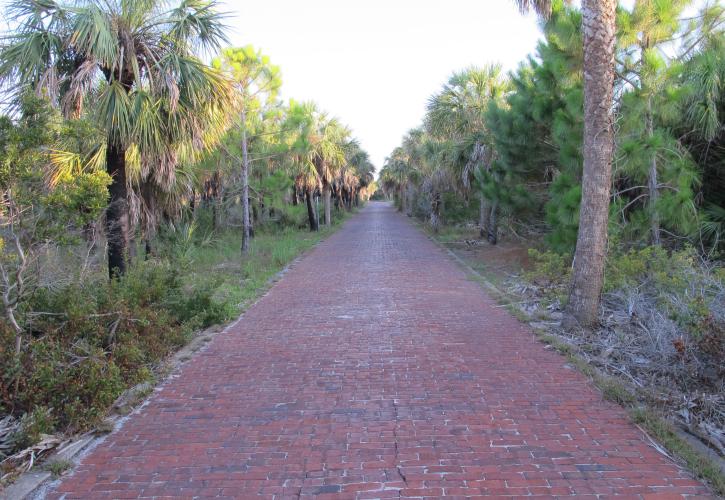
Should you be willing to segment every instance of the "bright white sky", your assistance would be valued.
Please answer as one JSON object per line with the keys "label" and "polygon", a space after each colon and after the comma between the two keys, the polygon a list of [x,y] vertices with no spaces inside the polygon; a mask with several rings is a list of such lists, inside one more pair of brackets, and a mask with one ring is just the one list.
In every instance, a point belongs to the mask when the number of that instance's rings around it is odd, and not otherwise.
{"label": "bright white sky", "polygon": [[301,101],[312,100],[351,127],[377,168],[381,167],[384,159],[400,141],[405,132],[421,122],[428,97],[440,87],[452,72],[473,65],[500,62],[506,70],[513,69],[535,48],[540,32],[533,16],[521,17],[512,0],[258,0],[243,1],[225,0],[222,9],[235,15],[230,21],[230,40],[233,45],[251,44],[261,49],[282,71],[282,98]]}

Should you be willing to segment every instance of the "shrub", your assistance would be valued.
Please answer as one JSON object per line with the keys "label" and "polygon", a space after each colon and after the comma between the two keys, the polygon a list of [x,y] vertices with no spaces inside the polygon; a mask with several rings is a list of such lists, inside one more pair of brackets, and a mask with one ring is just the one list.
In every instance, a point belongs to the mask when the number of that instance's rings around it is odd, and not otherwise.
{"label": "shrub", "polygon": [[154,263],[141,263],[131,267],[123,279],[110,283],[99,277],[97,282],[77,283],[56,290],[39,289],[28,306],[30,310],[44,312],[33,317],[28,329],[35,334],[22,353],[19,367],[12,362],[13,333],[7,328],[0,328],[0,361],[3,367],[0,391],[2,407],[19,414],[47,408],[49,421],[61,429],[82,430],[97,422],[126,387],[150,379],[149,366],[157,362],[187,342],[191,331],[195,328],[223,321],[229,317],[231,312],[228,306],[213,299],[216,281],[210,281],[189,291],[185,290],[176,268],[166,261]]}
{"label": "shrub", "polygon": [[540,286],[556,286],[568,283],[571,273],[571,259],[569,255],[556,253],[551,251],[542,252],[532,248],[529,251],[529,257],[532,262],[532,270],[525,273],[525,278],[530,282]]}
{"label": "shrub", "polygon": [[607,266],[605,291],[609,292],[631,288],[646,289],[647,294],[654,297],[656,304],[664,314],[697,339],[715,334],[717,337],[725,324],[725,309],[722,305],[725,300],[725,282],[722,268],[701,259],[693,248],[687,248],[669,253],[661,247],[652,246],[611,256]]}

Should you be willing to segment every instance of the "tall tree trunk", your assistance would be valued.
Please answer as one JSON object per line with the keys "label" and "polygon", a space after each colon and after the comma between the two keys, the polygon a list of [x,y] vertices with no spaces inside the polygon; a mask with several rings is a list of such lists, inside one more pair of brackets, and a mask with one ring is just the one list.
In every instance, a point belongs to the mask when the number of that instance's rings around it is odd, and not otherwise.
{"label": "tall tree trunk", "polygon": [[[659,196],[658,183],[658,178],[657,151],[652,147],[648,176],[648,203],[650,212],[651,240],[653,245],[660,245],[661,241],[660,234],[660,225],[659,216],[657,210],[657,204]],[[646,129],[648,138],[651,141],[654,135],[654,120],[652,108],[652,101],[650,96],[647,101]]]}
{"label": "tall tree trunk", "polygon": [[584,125],[582,195],[579,226],[574,262],[573,279],[567,308],[568,324],[573,320],[588,328],[597,322],[600,297],[603,284],[606,253],[613,146],[612,111],[614,72],[614,57],[616,33],[616,0],[582,0],[582,18],[584,53]]}
{"label": "tall tree trunk", "polygon": [[94,249],[96,244],[96,222],[92,221],[84,225],[82,230],[84,239],[86,243],[89,256]]}
{"label": "tall tree trunk", "polygon": [[412,211],[410,191],[410,183],[406,181],[404,189],[403,197],[405,201],[405,208],[403,211],[404,214],[410,217]]}
{"label": "tall tree trunk", "polygon": [[495,200],[490,203],[490,211],[488,219],[487,228],[487,238],[490,244],[495,245],[497,244],[498,236],[498,201]]}
{"label": "tall tree trunk", "polygon": [[322,189],[324,206],[324,217],[325,225],[331,226],[332,222],[331,217],[331,187],[329,183],[325,182]]}
{"label": "tall tree trunk", "polygon": [[[196,217],[196,210],[197,206],[196,199],[197,195],[195,189],[192,189],[191,194],[189,201],[189,214],[193,221]],[[186,219],[186,212],[182,210],[181,214],[182,218]]]}
{"label": "tall tree trunk", "polygon": [[400,206],[398,210],[404,213],[406,213],[406,198],[404,188],[405,187],[401,184],[398,189],[399,193],[400,201]]}
{"label": "tall tree trunk", "polygon": [[[156,205],[156,197],[149,179],[142,182],[140,192],[146,208],[146,218],[142,219],[141,234],[144,245],[144,260],[148,260],[151,256],[152,250],[151,240],[156,234],[159,221]],[[135,252],[135,240],[130,248]],[[135,257],[135,253],[132,253],[132,257]]]}
{"label": "tall tree trunk", "polygon": [[265,194],[262,190],[258,193],[259,203],[259,218],[258,222],[260,226],[264,225],[268,222],[269,218],[269,209],[264,202],[264,198]]}
{"label": "tall tree trunk", "polygon": [[241,250],[243,254],[247,254],[249,250],[250,230],[250,217],[249,194],[249,163],[246,124],[246,112],[243,108],[241,115],[242,121],[242,194],[243,216],[243,229]]}
{"label": "tall tree trunk", "polygon": [[125,148],[119,145],[113,139],[108,140],[106,155],[106,169],[112,180],[109,190],[109,204],[106,211],[106,230],[108,253],[108,263],[109,277],[112,279],[123,275],[126,271],[129,246],[129,211],[126,179]]}
{"label": "tall tree trunk", "polygon": [[487,237],[488,233],[488,224],[489,216],[490,212],[489,205],[485,196],[481,192],[480,194],[479,225],[479,235],[481,239]]}
{"label": "tall tree trunk", "polygon": [[153,254],[153,247],[151,241],[149,237],[144,238],[144,244],[145,248],[144,255],[145,260],[149,260]]}
{"label": "tall tree trunk", "polygon": [[312,189],[306,186],[305,191],[305,199],[307,207],[308,217],[310,227],[310,231],[318,231],[319,229],[317,218],[314,205]]}
{"label": "tall tree trunk", "polygon": [[292,201],[293,206],[297,206],[299,202],[298,191],[296,186],[293,186]]}
{"label": "tall tree trunk", "polygon": [[216,191],[215,196],[213,202],[213,229],[216,230],[223,228],[224,218],[224,211],[223,207],[224,193],[224,189],[222,185],[220,179],[220,183]]}
{"label": "tall tree trunk", "polygon": [[434,192],[432,197],[431,210],[430,221],[433,231],[437,233],[439,229],[440,225],[440,208],[441,200],[440,193]]}

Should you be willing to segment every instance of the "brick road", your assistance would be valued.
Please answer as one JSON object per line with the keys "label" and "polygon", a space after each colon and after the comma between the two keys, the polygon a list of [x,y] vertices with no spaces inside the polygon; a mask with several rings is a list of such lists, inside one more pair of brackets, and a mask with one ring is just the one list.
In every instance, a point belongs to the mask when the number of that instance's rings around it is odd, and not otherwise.
{"label": "brick road", "polygon": [[668,498],[688,494],[707,496],[707,490],[648,445],[642,433],[628,421],[623,410],[607,402],[565,359],[536,341],[531,331],[488,298],[441,250],[386,204],[372,203],[292,268],[237,324],[213,340],[156,393],[145,407],[85,458],[72,476],[66,478],[49,496],[66,498],[215,497],[240,498],[343,498],[348,499],[544,495],[551,496],[624,494],[636,498]]}

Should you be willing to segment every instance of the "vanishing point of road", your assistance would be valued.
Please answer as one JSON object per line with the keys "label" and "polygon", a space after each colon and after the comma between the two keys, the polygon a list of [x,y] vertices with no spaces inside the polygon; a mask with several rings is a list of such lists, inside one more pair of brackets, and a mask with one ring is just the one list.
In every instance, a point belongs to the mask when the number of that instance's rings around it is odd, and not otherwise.
{"label": "vanishing point of road", "polygon": [[625,495],[634,498],[678,498],[683,495],[708,497],[708,490],[651,446],[643,433],[629,421],[623,409],[602,399],[602,395],[560,355],[545,348],[530,330],[493,301],[445,253],[387,203],[372,203],[298,262],[238,322],[216,337],[158,389],[148,402],[84,458],[79,466],[47,495],[52,498],[184,498],[365,499],[500,496],[596,496]]}

